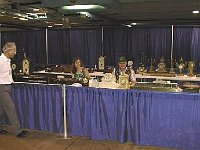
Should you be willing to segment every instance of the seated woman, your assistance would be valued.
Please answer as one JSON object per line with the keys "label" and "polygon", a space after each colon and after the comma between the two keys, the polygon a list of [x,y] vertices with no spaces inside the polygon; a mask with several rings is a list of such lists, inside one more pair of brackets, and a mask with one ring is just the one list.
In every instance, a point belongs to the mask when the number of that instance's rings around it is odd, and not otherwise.
{"label": "seated woman", "polygon": [[73,59],[73,62],[71,68],[71,72],[72,78],[76,81],[84,82],[85,77],[86,79],[90,79],[90,76],[88,71],[84,66],[83,68],[83,63],[81,59],[77,57],[78,58]]}

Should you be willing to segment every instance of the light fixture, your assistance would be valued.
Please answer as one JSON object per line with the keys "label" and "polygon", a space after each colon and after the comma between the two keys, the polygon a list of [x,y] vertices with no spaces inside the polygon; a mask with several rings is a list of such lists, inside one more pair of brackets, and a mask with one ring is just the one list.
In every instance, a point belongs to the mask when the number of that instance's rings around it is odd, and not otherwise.
{"label": "light fixture", "polygon": [[35,12],[39,12],[40,9],[36,8],[33,8],[34,13]]}
{"label": "light fixture", "polygon": [[27,21],[29,19],[25,18],[17,18],[20,20]]}
{"label": "light fixture", "polygon": [[38,19],[47,19],[47,14],[45,13],[36,13],[38,17]]}
{"label": "light fixture", "polygon": [[80,13],[82,15],[84,15],[86,17],[90,17],[91,18],[92,17],[91,13],[87,12],[77,12]]}
{"label": "light fixture", "polygon": [[62,26],[64,24],[60,23],[55,23],[54,25],[58,26]]}
{"label": "light fixture", "polygon": [[133,26],[129,25],[124,25],[127,27],[131,28]]}
{"label": "light fixture", "polygon": [[199,11],[197,10],[192,11],[193,14],[199,14]]}
{"label": "light fixture", "polygon": [[131,25],[137,25],[137,23],[131,23]]}
{"label": "light fixture", "polygon": [[106,8],[100,5],[72,5],[70,6],[62,6],[61,9],[64,10],[84,10],[99,9],[104,9]]}

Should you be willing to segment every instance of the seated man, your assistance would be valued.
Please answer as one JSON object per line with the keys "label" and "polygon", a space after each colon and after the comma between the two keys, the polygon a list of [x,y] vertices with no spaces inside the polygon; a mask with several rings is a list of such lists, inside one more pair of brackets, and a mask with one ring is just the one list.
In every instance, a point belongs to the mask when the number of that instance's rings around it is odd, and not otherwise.
{"label": "seated man", "polygon": [[136,82],[136,79],[134,70],[129,68],[130,67],[126,67],[127,65],[127,61],[125,57],[120,57],[118,63],[118,67],[116,67],[113,71],[113,73],[112,73],[115,79],[116,79],[116,83],[117,81],[118,83],[119,75],[126,74],[129,76],[129,80],[130,84],[132,84]]}

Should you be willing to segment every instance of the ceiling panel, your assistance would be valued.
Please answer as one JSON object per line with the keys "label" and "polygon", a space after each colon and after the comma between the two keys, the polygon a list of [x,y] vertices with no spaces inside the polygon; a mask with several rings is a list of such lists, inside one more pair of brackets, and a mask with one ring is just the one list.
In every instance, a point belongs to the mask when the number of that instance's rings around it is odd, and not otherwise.
{"label": "ceiling panel", "polygon": [[[142,25],[153,24],[153,25],[160,24],[168,25],[177,24],[186,25],[199,25],[200,15],[198,14],[192,14],[192,10],[200,10],[200,0],[55,0],[0,0],[0,7],[1,11],[0,18],[0,23],[6,25],[15,25],[18,27],[22,27],[26,28],[35,29],[48,28],[46,27],[51,26],[54,28],[73,28],[80,27],[103,26],[124,26],[137,21],[138,25]],[[72,11],[60,11],[59,6],[68,4],[66,5],[83,4],[91,4],[99,4],[105,7],[107,9],[95,11],[87,10],[88,14],[82,14],[78,11],[70,12]],[[38,11],[34,11],[37,7]],[[18,20],[23,18],[26,20]]]}

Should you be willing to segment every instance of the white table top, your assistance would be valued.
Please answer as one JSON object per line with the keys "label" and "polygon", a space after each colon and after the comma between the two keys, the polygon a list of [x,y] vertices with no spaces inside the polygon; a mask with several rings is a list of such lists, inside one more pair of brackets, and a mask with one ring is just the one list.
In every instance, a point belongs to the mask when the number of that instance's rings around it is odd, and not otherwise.
{"label": "white table top", "polygon": [[[136,78],[139,79],[148,79],[163,80],[168,80],[183,81],[200,81],[200,77],[196,77],[196,76],[191,77],[186,75],[182,76],[169,77],[163,76],[153,76],[142,74],[136,74]],[[58,75],[66,75],[70,76],[71,75],[70,73],[58,72],[45,72],[44,70],[42,71],[36,71],[32,73],[37,74],[43,74]],[[105,74],[102,72],[94,72],[89,74],[91,75],[89,76],[99,76],[101,77]]]}
{"label": "white table top", "polygon": [[[71,73],[57,72],[45,72],[45,70],[41,70],[43,71],[34,71],[33,74],[44,74],[57,75],[71,75]],[[91,77],[92,76],[103,76],[104,75],[103,72],[92,72],[94,73],[89,73]]]}
{"label": "white table top", "polygon": [[149,77],[149,79],[164,80],[171,80],[186,81],[200,81],[200,77],[196,77],[196,76],[191,77],[186,75],[182,76],[169,77],[161,76],[151,76],[139,74],[136,74],[136,78],[145,79],[145,78],[148,79]]}

